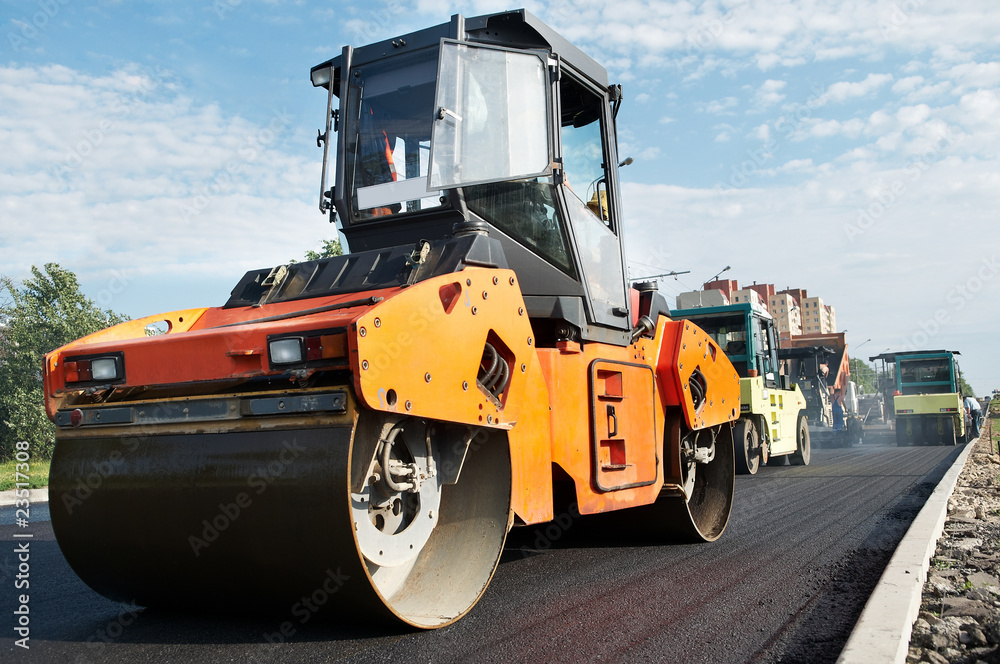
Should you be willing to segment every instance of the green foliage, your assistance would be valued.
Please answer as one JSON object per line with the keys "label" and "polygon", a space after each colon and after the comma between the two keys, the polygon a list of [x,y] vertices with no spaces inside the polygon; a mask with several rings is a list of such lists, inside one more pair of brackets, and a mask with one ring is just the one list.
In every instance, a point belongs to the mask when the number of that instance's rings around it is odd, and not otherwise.
{"label": "green foliage", "polygon": [[964,377],[960,375],[959,378],[959,389],[960,393],[964,396],[975,396],[975,393],[972,387],[967,382]]}
{"label": "green foliage", "polygon": [[50,458],[54,442],[54,428],[44,412],[42,377],[45,354],[76,339],[124,321],[128,318],[100,308],[82,294],[75,275],[53,263],[44,265],[44,272],[33,266],[31,278],[25,280],[19,285],[9,277],[0,276],[0,393],[0,461],[12,459],[16,441],[29,441],[32,458]]}
{"label": "green foliage", "polygon": [[874,394],[877,390],[877,378],[875,370],[869,366],[861,358],[854,358],[849,361],[850,372],[852,380],[861,388],[862,392],[866,394]]}
{"label": "green foliage", "polygon": [[32,458],[28,463],[28,470],[24,473],[24,466],[15,460],[0,462],[0,491],[5,491],[17,488],[16,484],[25,482],[24,476],[28,477],[29,488],[35,489],[47,486],[50,469],[50,461]]}
{"label": "green foliage", "polygon": [[[322,249],[318,252],[310,250],[306,251],[304,260],[309,261],[343,255],[343,249],[340,240],[322,240]],[[297,259],[291,259],[289,263],[296,263]]]}
{"label": "green foliage", "polygon": [[310,251],[312,250],[307,251],[305,255],[306,260],[315,260],[342,255],[343,251],[342,246],[339,240],[323,240],[323,247],[320,252]]}

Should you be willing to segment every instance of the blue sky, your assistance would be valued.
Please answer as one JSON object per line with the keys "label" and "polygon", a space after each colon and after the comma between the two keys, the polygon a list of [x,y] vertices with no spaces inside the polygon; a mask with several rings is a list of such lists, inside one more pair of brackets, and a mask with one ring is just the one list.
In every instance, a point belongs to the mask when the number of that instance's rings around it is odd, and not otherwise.
{"label": "blue sky", "polygon": [[[611,79],[624,85],[625,101],[619,117],[620,153],[636,160],[622,171],[631,276],[674,270],[691,272],[660,284],[667,295],[694,288],[726,266],[735,280],[805,288],[837,308],[837,322],[860,357],[907,346],[961,350],[966,375],[979,394],[1000,387],[1000,230],[1000,15],[993,0],[940,3],[923,0],[736,0],[579,2],[529,2],[525,6],[608,67]],[[471,15],[510,8],[497,2],[385,1],[354,3],[269,0],[204,0],[196,2],[49,0],[0,2],[0,273],[23,279],[31,266],[55,261],[77,273],[86,293],[104,306],[136,317],[186,307],[221,305],[244,272],[300,257],[336,231],[315,208],[320,155],[314,143],[326,98],[308,82],[309,68],[337,54],[344,43],[359,45],[446,21],[453,12]]]}

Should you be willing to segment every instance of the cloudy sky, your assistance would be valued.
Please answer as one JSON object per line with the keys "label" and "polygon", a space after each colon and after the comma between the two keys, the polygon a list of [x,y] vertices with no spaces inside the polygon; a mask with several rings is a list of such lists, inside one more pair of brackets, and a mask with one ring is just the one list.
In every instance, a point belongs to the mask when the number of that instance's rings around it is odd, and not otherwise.
{"label": "cloudy sky", "polygon": [[[730,279],[805,288],[836,308],[838,323],[858,357],[908,347],[960,349],[967,378],[979,394],[1000,387],[1000,13],[994,0],[823,0],[555,1],[524,4],[609,68],[611,79],[623,83],[626,97],[619,119],[620,152],[636,159],[622,174],[632,277],[673,270],[691,272],[660,284],[667,296],[696,287],[728,265]],[[299,0],[101,1],[81,0],[0,1],[0,273],[23,279],[31,266],[55,261],[77,273],[86,293],[102,305],[135,317],[180,308],[221,305],[244,272],[298,258],[337,232],[315,208],[320,155],[314,143],[326,98],[308,82],[309,68],[337,54],[343,44],[359,45],[446,21],[456,11],[471,15],[510,8],[506,3],[380,0],[358,3]]]}

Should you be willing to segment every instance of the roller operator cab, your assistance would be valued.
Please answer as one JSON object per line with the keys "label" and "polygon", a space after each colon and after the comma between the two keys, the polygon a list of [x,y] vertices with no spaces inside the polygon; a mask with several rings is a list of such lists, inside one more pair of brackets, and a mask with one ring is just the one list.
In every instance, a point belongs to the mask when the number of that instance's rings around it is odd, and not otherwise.
{"label": "roller operator cab", "polygon": [[894,406],[897,445],[932,444],[954,445],[968,440],[963,399],[960,388],[960,369],[955,356],[960,355],[959,351],[931,350],[884,353],[869,359],[874,362],[880,362],[895,377]]}
{"label": "roller operator cab", "polygon": [[788,456],[793,464],[809,465],[811,451],[809,430],[805,411],[806,401],[798,385],[789,386],[789,377],[780,373],[777,333],[773,319],[767,311],[749,302],[720,306],[673,310],[670,315],[695,323],[724,350],[740,376],[741,402],[741,416],[734,429],[735,461],[737,472],[755,475],[761,464],[773,461],[783,464]]}
{"label": "roller operator cab", "polygon": [[[104,595],[145,605],[291,607],[321,588],[331,593],[323,612],[355,619],[387,618],[425,629],[448,625],[469,611],[489,584],[510,526],[544,523],[571,507],[586,515],[621,511],[610,520],[668,540],[711,542],[722,534],[731,510],[734,479],[732,424],[739,416],[740,380],[718,343],[692,323],[672,321],[659,294],[629,290],[625,277],[614,121],[622,96],[601,67],[527,12],[517,11],[452,21],[374,45],[352,48],[311,70],[312,82],[327,92],[326,125],[317,139],[324,152],[320,208],[337,218],[354,254],[247,272],[224,305],[151,316],[86,337],[46,356],[46,407],[58,430],[50,480],[53,530],[68,561],[81,578]],[[146,337],[145,325],[165,321],[168,333]]]}

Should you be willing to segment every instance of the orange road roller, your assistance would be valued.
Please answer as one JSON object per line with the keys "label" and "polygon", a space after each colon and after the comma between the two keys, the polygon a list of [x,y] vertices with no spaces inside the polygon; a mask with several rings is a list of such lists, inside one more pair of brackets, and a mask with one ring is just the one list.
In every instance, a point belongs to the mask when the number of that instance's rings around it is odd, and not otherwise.
{"label": "orange road roller", "polygon": [[734,481],[732,425],[740,413],[740,377],[719,346],[692,322],[674,321],[654,285],[627,283],[614,120],[623,98],[602,67],[525,10],[468,18],[458,15],[441,25],[341,53],[311,70],[312,83],[327,92],[319,208],[337,222],[353,253],[247,272],[223,306],[171,312],[120,324],[62,347],[45,357],[46,408],[58,431],[50,478],[51,519],[58,542],[73,570],[98,593],[147,606],[230,607],[252,611],[290,607],[320,588],[330,595],[324,612],[398,620],[420,629],[446,626],[472,610],[496,569],[508,530],[554,519],[559,495],[568,494],[582,515],[614,512],[665,541],[713,541],[722,534],[730,515]]}

